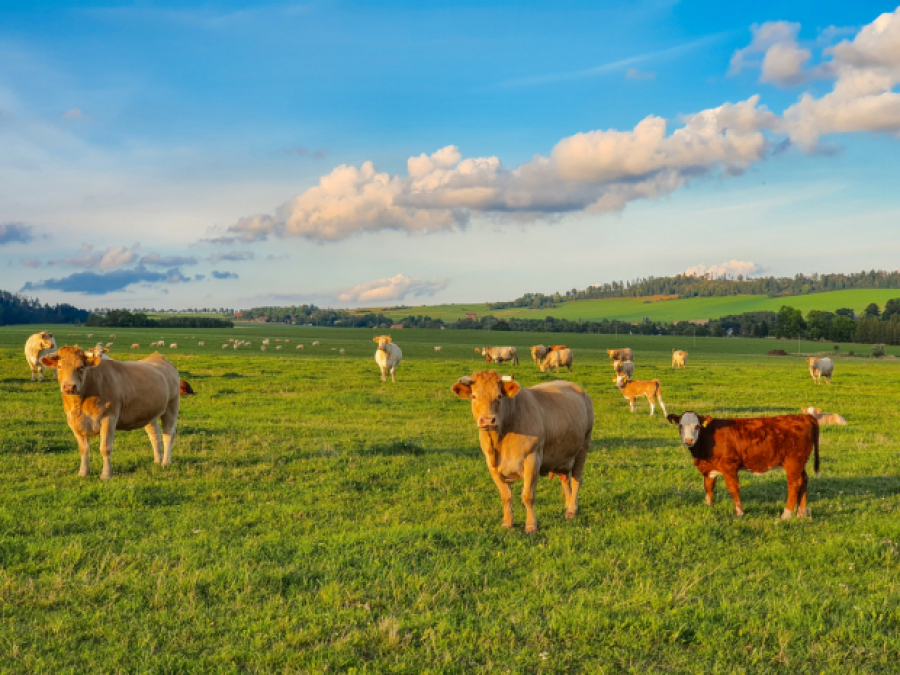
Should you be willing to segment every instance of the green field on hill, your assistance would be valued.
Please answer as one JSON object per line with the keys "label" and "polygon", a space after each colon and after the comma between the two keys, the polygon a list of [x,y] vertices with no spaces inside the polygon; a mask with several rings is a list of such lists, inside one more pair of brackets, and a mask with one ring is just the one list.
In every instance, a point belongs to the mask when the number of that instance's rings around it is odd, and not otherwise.
{"label": "green field on hill", "polygon": [[[499,335],[482,331],[394,330],[404,355],[395,384],[379,380],[372,331],[244,324],[232,330],[155,330],[52,327],[59,344],[113,342],[112,357],[124,360],[146,357],[150,340],[179,346],[163,350],[198,393],[183,402],[171,467],[156,466],[144,431],[120,432],[115,439],[112,480],[100,481],[97,439],[92,443],[92,476],[79,479],[76,443],[66,424],[56,381],[31,382],[22,351],[26,337],[39,327],[0,328],[0,453],[5,471],[0,497],[0,673],[62,672],[603,673],[897,672],[900,637],[900,479],[896,470],[900,431],[900,360],[847,357],[849,349],[868,354],[869,346],[841,345],[832,386],[814,385],[801,358],[764,356],[771,349],[797,350],[796,341],[567,334],[504,333],[500,338],[522,348],[521,364],[500,366],[527,387],[556,377],[540,373],[523,351],[532,343],[564,341],[575,349],[574,373],[559,376],[583,385],[594,401],[596,423],[576,519],[567,522],[558,484],[542,479],[537,490],[538,533],[525,536],[519,483],[514,485],[515,529],[502,529],[500,499],[485,466],[469,404],[449,391],[458,377],[486,367],[474,348]],[[692,409],[716,416],[775,415],[812,405],[846,416],[849,427],[822,427],[822,476],[809,479],[810,519],[779,521],[787,493],[783,472],[740,476],[745,517],[737,520],[723,485],[712,508],[703,505],[703,482],[673,427],[641,401],[635,414],[614,386],[605,348],[632,346],[638,379],[658,378],[670,413]],[[671,348],[689,350],[688,369],[670,370]],[[252,341],[251,348],[222,350],[229,336]],[[801,342],[799,350],[832,352],[831,343]]]}
{"label": "green field on hill", "polygon": [[484,304],[471,304],[420,306],[402,310],[383,310],[385,315],[398,319],[410,315],[425,315],[448,322],[464,318],[466,313],[473,312],[480,316],[490,314],[498,318],[542,319],[548,316],[585,321],[611,319],[633,322],[648,318],[652,321],[669,322],[703,319],[714,319],[727,315],[761,311],[777,312],[785,304],[805,312],[813,309],[831,311],[847,307],[860,314],[865,307],[874,302],[883,307],[887,300],[900,297],[900,290],[856,289],[795,296],[781,296],[773,298],[757,296],[704,297],[655,301],[648,298],[617,298],[597,300],[580,300],[561,303],[557,308],[487,310]]}

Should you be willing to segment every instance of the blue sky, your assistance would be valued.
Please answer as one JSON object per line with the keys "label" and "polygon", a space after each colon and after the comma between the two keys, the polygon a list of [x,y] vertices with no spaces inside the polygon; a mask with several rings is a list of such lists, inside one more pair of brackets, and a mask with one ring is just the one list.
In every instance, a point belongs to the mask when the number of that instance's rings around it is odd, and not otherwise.
{"label": "blue sky", "polygon": [[900,16],[890,4],[825,2],[433,3],[119,3],[6,1],[0,12],[0,288],[82,307],[241,307],[308,302],[329,306],[389,305],[510,299],[528,291],[552,292],[617,279],[703,271],[782,275],[898,267],[898,131],[900,127]]}

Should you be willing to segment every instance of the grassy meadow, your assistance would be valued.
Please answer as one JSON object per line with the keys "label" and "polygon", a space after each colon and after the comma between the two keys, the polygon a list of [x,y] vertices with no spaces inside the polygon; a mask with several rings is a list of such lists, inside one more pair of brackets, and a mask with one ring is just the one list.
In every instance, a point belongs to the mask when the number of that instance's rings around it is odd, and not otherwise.
{"label": "grassy meadow", "polygon": [[[92,444],[92,476],[78,478],[78,450],[64,419],[57,382],[32,383],[22,351],[26,337],[40,327],[0,328],[0,450],[6,474],[0,491],[0,673],[161,672],[467,673],[471,672],[892,673],[900,659],[900,479],[898,472],[900,360],[848,357],[847,350],[868,355],[868,346],[841,345],[832,386],[814,386],[800,357],[765,357],[771,348],[797,352],[797,341],[625,336],[395,330],[393,337],[405,353],[396,384],[380,382],[371,331],[256,325],[226,330],[111,330],[53,327],[58,343],[89,346],[115,332],[113,358],[146,357],[150,340],[179,343],[166,354],[198,394],[184,399],[171,467],[156,467],[144,432],[120,432],[112,458],[114,478],[101,482],[98,439]],[[519,483],[514,485],[516,528],[502,529],[500,499],[484,464],[468,402],[456,399],[449,388],[458,377],[486,367],[473,348],[498,342],[520,346],[521,364],[498,366],[527,386],[557,377],[539,373],[526,352],[529,344],[562,342],[576,349],[574,372],[558,375],[583,385],[593,398],[596,422],[577,518],[566,522],[558,484],[542,479],[536,498],[539,533],[525,536]],[[721,417],[794,413],[807,404],[844,415],[849,427],[822,427],[822,475],[809,481],[810,519],[779,521],[787,494],[783,472],[740,476],[746,517],[737,520],[721,480],[713,508],[703,506],[703,483],[675,429],[642,401],[634,415],[614,386],[605,348],[632,346],[638,379],[659,378],[669,412],[691,409]],[[687,370],[669,369],[672,347],[690,351]],[[252,348],[221,350],[227,337],[252,340]],[[831,352],[831,344],[801,342],[802,353]],[[265,337],[273,340],[269,352],[258,350]]]}
{"label": "grassy meadow", "polygon": [[480,316],[490,314],[498,318],[543,319],[547,316],[572,320],[593,320],[614,319],[633,322],[648,318],[653,321],[672,322],[687,320],[710,319],[747,312],[768,311],[777,312],[785,304],[801,310],[804,314],[813,309],[831,311],[841,308],[850,308],[861,314],[866,306],[873,302],[883,307],[887,300],[900,297],[900,289],[854,289],[803,295],[773,297],[754,295],[665,299],[661,297],[617,298],[564,302],[554,308],[535,309],[517,308],[490,311],[482,304],[420,306],[402,310],[382,310],[385,315],[398,319],[410,315],[425,315],[448,322],[464,318],[466,313],[473,312]]}

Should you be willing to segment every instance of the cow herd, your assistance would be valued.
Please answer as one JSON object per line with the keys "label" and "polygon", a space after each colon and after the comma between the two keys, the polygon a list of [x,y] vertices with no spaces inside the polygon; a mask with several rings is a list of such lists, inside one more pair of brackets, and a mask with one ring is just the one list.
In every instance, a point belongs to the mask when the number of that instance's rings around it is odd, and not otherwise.
{"label": "cow herd", "polygon": [[[533,505],[539,476],[560,478],[567,519],[577,515],[578,495],[594,426],[593,401],[581,386],[561,379],[524,388],[510,375],[482,370],[461,378],[450,388],[457,397],[469,400],[488,469],[502,498],[504,527],[514,526],[510,483],[523,479],[522,499],[526,510],[525,532],[538,529]],[[139,361],[119,362],[106,355],[110,348],[101,343],[86,351],[76,346],[58,348],[52,334],[46,331],[28,337],[24,352],[33,377],[43,381],[43,367],[56,368],[66,419],[77,440],[81,456],[80,476],[88,475],[90,438],[99,435],[103,467],[101,479],[112,476],[111,455],[116,432],[143,428],[149,436],[156,464],[169,465],[182,395],[194,394],[190,384],[180,379],[177,368],[157,352]],[[754,418],[716,419],[690,411],[677,415],[667,413],[659,380],[634,380],[634,351],[627,348],[608,350],[616,385],[634,413],[637,398],[647,398],[652,416],[658,403],[669,423],[678,425],[680,438],[704,479],[706,503],[711,505],[716,478],[723,477],[734,504],[734,515],[743,515],[738,482],[738,470],[763,473],[779,467],[785,469],[788,485],[788,499],[781,518],[808,515],[806,463],[814,453],[816,474],[819,469],[819,425],[847,423],[840,415],[824,414],[817,408],[803,408],[801,414]],[[572,372],[573,350],[563,345],[536,345],[531,348],[532,359],[542,372],[562,366]],[[375,359],[385,383],[389,373],[393,383],[403,352],[387,334],[375,338]],[[488,363],[518,363],[517,348],[509,346],[477,349]],[[807,360],[813,381],[831,383],[834,365],[829,357]],[[673,349],[672,368],[686,368],[688,353]],[[243,341],[230,340],[223,348],[242,345]],[[271,343],[264,339],[262,349]]]}

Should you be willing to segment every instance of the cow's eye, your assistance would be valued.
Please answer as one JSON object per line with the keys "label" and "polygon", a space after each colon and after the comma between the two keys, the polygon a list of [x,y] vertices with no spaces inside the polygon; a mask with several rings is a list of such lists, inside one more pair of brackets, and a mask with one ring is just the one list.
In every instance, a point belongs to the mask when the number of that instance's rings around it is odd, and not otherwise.
{"label": "cow's eye", "polygon": [[472,393],[471,397],[473,400],[477,398],[477,395],[474,393]]}

